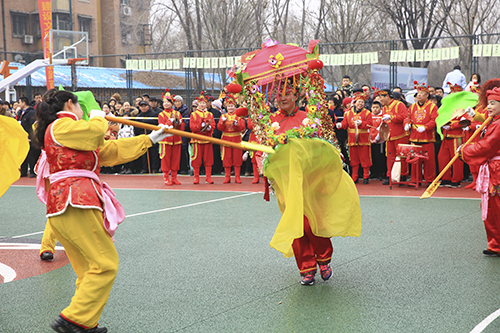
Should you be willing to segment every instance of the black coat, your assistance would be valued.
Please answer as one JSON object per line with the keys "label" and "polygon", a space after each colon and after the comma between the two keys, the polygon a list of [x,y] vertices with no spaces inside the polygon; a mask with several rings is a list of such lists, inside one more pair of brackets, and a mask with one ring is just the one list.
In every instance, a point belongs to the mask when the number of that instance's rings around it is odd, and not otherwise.
{"label": "black coat", "polygon": [[[142,117],[158,117],[158,113],[154,112],[150,107],[147,112],[140,112],[138,113],[136,121],[150,124],[154,125],[158,125],[158,119],[139,119]],[[146,130],[138,127],[134,127],[134,135],[137,136],[145,133],[148,134],[152,132],[151,130]]]}
{"label": "black coat", "polygon": [[30,145],[33,140],[32,139],[33,131],[33,127],[32,127],[36,120],[36,116],[34,107],[28,106],[24,111],[22,110],[19,111],[17,117],[16,117],[25,131],[28,133],[30,140]]}

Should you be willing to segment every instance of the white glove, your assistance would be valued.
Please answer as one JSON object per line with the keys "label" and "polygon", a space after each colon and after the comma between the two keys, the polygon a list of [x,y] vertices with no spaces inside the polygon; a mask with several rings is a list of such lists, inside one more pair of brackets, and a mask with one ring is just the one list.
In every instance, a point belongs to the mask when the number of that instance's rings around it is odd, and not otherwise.
{"label": "white glove", "polygon": [[243,162],[244,161],[247,161],[249,154],[248,150],[247,152],[246,150],[242,157]]}
{"label": "white glove", "polygon": [[449,125],[445,125],[441,127],[443,128],[442,129],[446,130],[450,130],[450,126]]}
{"label": "white glove", "polygon": [[465,111],[472,119],[475,115],[475,111],[470,107],[468,107]]}
{"label": "white glove", "polygon": [[409,124],[405,124],[404,126],[404,130],[407,131],[411,130],[410,129],[410,126],[412,125]]}
{"label": "white glove", "polygon": [[172,126],[168,126],[164,124],[160,124],[161,129],[156,130],[151,132],[149,135],[149,137],[152,143],[155,144],[159,142],[168,137],[170,137],[174,135],[172,134],[167,133],[163,130],[166,128],[169,129],[173,128]]}
{"label": "white glove", "polygon": [[175,118],[169,118],[172,123],[174,122]]}
{"label": "white glove", "polygon": [[221,119],[224,123],[227,119],[224,115]]}
{"label": "white glove", "polygon": [[461,116],[460,121],[467,120],[467,118],[463,117],[462,118]]}
{"label": "white glove", "polygon": [[382,120],[385,122],[389,120],[391,119],[389,118],[391,118],[389,114],[385,114],[382,116]]}
{"label": "white glove", "polygon": [[206,123],[205,125],[205,122],[202,122],[201,125],[202,128],[205,127]]}
{"label": "white glove", "polygon": [[425,127],[423,126],[418,126],[417,128],[417,132],[421,133],[425,131]]}
{"label": "white glove", "polygon": [[237,120],[234,120],[234,126],[238,126],[238,124]]}
{"label": "white glove", "polygon": [[463,131],[469,131],[470,129],[468,126],[466,127],[465,128],[464,126]]}
{"label": "white glove", "polygon": [[354,123],[356,126],[360,126],[362,123],[362,121],[361,120],[358,120],[354,121]]}
{"label": "white glove", "polygon": [[207,131],[210,131],[211,130],[211,126],[210,124],[207,128]]}
{"label": "white glove", "polygon": [[374,141],[377,142],[381,141],[380,140],[380,134],[376,134],[378,135],[376,136]]}
{"label": "white glove", "polygon": [[341,129],[342,128],[342,124],[340,122],[336,123],[336,125],[337,129]]}
{"label": "white glove", "polygon": [[480,128],[481,125],[477,124],[479,125],[476,125],[476,130]]}
{"label": "white glove", "polygon": [[103,111],[94,109],[90,111],[89,119],[91,119],[95,117],[100,117],[104,118],[106,115],[107,114]]}

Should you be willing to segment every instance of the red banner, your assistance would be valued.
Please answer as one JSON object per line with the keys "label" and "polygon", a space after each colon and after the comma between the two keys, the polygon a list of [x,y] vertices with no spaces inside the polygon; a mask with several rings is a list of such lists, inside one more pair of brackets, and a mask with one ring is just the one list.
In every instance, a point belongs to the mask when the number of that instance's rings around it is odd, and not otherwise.
{"label": "red banner", "polygon": [[[52,28],[52,19],[51,4],[51,0],[38,0],[38,4],[40,25],[44,51],[44,58],[46,59],[52,56],[50,52],[49,37],[45,41],[44,39]],[[45,68],[46,75],[47,89],[54,88],[54,75],[53,66],[49,66]]]}

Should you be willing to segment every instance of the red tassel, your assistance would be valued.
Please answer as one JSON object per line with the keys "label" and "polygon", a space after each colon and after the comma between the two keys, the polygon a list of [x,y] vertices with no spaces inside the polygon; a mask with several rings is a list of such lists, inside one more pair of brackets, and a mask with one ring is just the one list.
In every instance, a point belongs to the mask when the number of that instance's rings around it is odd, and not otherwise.
{"label": "red tassel", "polygon": [[264,184],[265,188],[264,195],[264,200],[269,201],[270,201],[270,195],[269,188],[270,184],[267,178],[267,177],[264,176]]}

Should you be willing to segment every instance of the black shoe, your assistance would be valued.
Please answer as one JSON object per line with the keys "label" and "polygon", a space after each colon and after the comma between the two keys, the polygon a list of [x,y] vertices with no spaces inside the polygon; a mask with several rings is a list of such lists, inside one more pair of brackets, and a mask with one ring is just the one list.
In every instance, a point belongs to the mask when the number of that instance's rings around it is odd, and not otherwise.
{"label": "black shoe", "polygon": [[29,178],[36,178],[36,174],[32,173],[29,175]]}
{"label": "black shoe", "polygon": [[442,187],[449,186],[451,183],[451,181],[449,180],[442,180],[439,186]]}
{"label": "black shoe", "polygon": [[406,175],[402,175],[400,178],[400,182],[404,182],[407,181],[407,176]]}
{"label": "black shoe", "polygon": [[389,185],[390,183],[389,179],[385,179],[384,181],[383,179],[382,185]]}
{"label": "black shoe", "polygon": [[43,252],[40,256],[41,261],[42,260],[49,261],[53,260],[53,258],[54,258],[52,253],[45,251],[47,252]]}
{"label": "black shoe", "polygon": [[363,179],[363,184],[369,184],[369,179]]}
{"label": "black shoe", "polygon": [[461,186],[460,182],[450,182],[447,186],[451,188],[457,188],[461,187]]}
{"label": "black shoe", "polygon": [[147,170],[143,169],[139,171],[141,172],[139,173],[143,174],[147,174],[149,172]]}
{"label": "black shoe", "polygon": [[54,331],[62,333],[107,333],[107,328],[103,327],[97,327],[90,329],[85,329],[66,320],[60,316],[51,324],[51,327]]}
{"label": "black shoe", "polygon": [[500,257],[500,253],[487,249],[485,249],[484,251],[483,249],[483,254],[487,256],[496,257]]}

